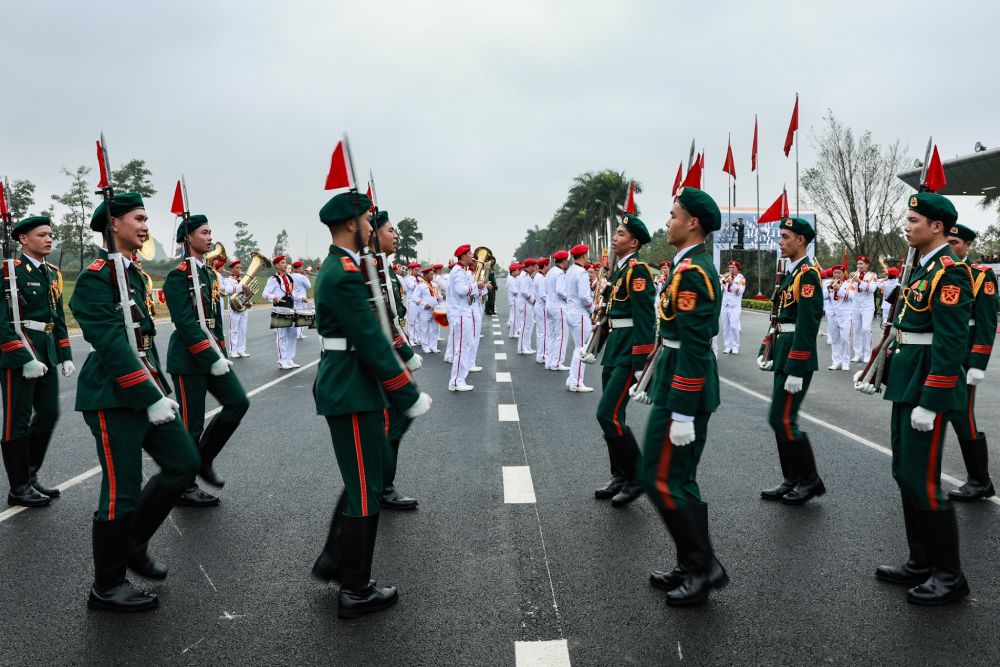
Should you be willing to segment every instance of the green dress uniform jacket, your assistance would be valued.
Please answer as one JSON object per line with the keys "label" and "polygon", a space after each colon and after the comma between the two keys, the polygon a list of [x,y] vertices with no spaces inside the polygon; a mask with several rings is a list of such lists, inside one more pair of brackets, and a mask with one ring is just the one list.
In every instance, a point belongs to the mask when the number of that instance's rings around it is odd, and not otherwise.
{"label": "green dress uniform jacket", "polygon": [[965,362],[965,368],[974,368],[985,371],[988,365],[996,335],[998,306],[997,279],[991,268],[980,264],[971,264],[974,297],[973,318],[970,323],[969,340],[969,352]]}
{"label": "green dress uniform jacket", "polygon": [[775,336],[773,360],[773,370],[790,376],[805,377],[806,373],[818,370],[817,349],[816,342],[823,313],[823,288],[819,272],[812,264],[810,258],[806,255],[795,268],[784,276],[778,296],[780,301],[777,320],[779,324],[795,325],[794,332],[779,333]]}
{"label": "green dress uniform jacket", "polygon": [[323,261],[316,285],[317,329],[322,338],[345,339],[348,350],[323,350],[314,387],[318,415],[334,416],[371,411],[382,412],[388,404],[403,412],[417,401],[419,393],[407,369],[401,365],[389,342],[381,330],[370,304],[371,295],[364,280],[362,270],[345,250],[331,245],[328,257]]}
{"label": "green dress uniform jacket", "polygon": [[[26,328],[25,333],[37,359],[53,370],[58,363],[72,359],[71,350],[62,302],[62,277],[58,268],[45,262],[36,268],[24,254],[15,263],[15,272],[20,300],[21,319],[52,325],[52,330],[48,332]],[[19,368],[33,358],[13,328],[9,305],[0,309],[0,364],[0,368]],[[4,280],[4,291],[7,286]]]}
{"label": "green dress uniform jacket", "polygon": [[[125,327],[119,307],[117,285],[113,283],[106,250],[101,249],[99,258],[80,273],[69,307],[80,324],[84,338],[93,348],[80,371],[77,386],[75,410],[80,411],[125,408],[142,411],[163,397],[154,379],[132,352]],[[146,286],[141,274],[134,265],[130,264],[126,270],[131,296],[138,314],[139,331],[142,335],[147,359],[154,369],[165,392],[169,393],[170,389],[161,371],[156,348],[154,344],[155,326],[146,308],[145,298]]]}
{"label": "green dress uniform jacket", "polygon": [[[167,357],[167,372],[174,374],[209,374],[212,364],[221,358],[212,345],[209,338],[199,325],[191,297],[187,258],[168,273],[163,286],[164,295],[175,329],[170,338]],[[224,349],[223,319],[219,304],[217,275],[203,263],[197,268],[200,286],[203,309],[210,330],[220,348]]]}
{"label": "green dress uniform jacket", "polygon": [[608,311],[609,320],[622,319],[632,319],[632,327],[615,328],[612,322],[605,346],[602,361],[604,367],[629,367],[636,372],[642,370],[648,355],[652,352],[655,335],[655,289],[649,267],[646,263],[637,260],[634,255],[614,271],[612,278],[612,289]]}

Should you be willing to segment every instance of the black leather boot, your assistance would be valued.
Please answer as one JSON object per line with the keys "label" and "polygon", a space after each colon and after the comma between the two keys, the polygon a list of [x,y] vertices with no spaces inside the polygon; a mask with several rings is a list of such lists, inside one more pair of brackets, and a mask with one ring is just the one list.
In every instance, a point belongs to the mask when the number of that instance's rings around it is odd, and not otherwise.
{"label": "black leather boot", "polygon": [[51,431],[47,432],[29,433],[28,440],[29,482],[38,492],[51,498],[58,498],[62,493],[56,488],[42,486],[37,479],[37,474],[44,461],[52,435]]}
{"label": "black leather boot", "polygon": [[960,440],[959,443],[968,474],[966,483],[960,487],[948,492],[948,496],[953,500],[963,502],[970,502],[994,496],[995,492],[988,468],[988,452],[985,434],[980,432],[975,440]]}
{"label": "black leather boot", "polygon": [[611,479],[603,486],[594,491],[595,498],[601,500],[605,500],[613,498],[621,489],[625,483],[625,477],[621,470],[619,463],[618,444],[619,438],[612,436],[604,435],[608,452],[611,475]]}
{"label": "black leather boot", "polygon": [[185,490],[177,499],[175,504],[178,506],[195,507],[201,508],[218,506],[220,503],[220,498],[209,493],[203,490],[195,484],[193,486]]}
{"label": "black leather boot", "polygon": [[876,579],[891,583],[912,586],[919,584],[927,580],[931,574],[930,560],[927,543],[917,510],[909,498],[903,494],[902,501],[906,537],[909,549],[909,557],[907,562],[901,565],[883,565],[876,568]]}
{"label": "black leather boot", "polygon": [[128,567],[134,572],[150,579],[165,579],[168,573],[168,567],[163,563],[155,560],[148,554],[148,544],[149,540],[166,518],[176,502],[177,492],[164,487],[158,474],[149,480],[142,492],[137,509],[133,515],[129,544]]}
{"label": "black leather boot", "polygon": [[624,507],[632,503],[644,493],[644,489],[636,477],[636,470],[640,454],[638,445],[632,432],[628,430],[619,440],[619,460],[620,468],[625,477],[625,483],[619,491],[612,499],[612,506],[617,507]]}
{"label": "black leather boot", "polygon": [[661,509],[660,514],[675,544],[677,564],[672,570],[655,570],[650,574],[649,581],[653,587],[667,591],[673,590],[682,584],[685,573],[691,570],[693,566],[671,529],[671,519],[668,515],[672,510]]}
{"label": "black leather boot", "polygon": [[826,493],[825,487],[816,470],[816,465],[810,441],[804,432],[801,438],[795,442],[790,444],[790,452],[798,481],[795,487],[781,498],[782,502],[789,505],[801,505],[816,497],[820,497]]}
{"label": "black leather boot", "polygon": [[340,568],[340,558],[339,551],[341,547],[341,539],[343,525],[341,520],[346,503],[346,493],[342,491],[335,506],[327,539],[322,552],[315,562],[312,571],[313,577],[322,581],[329,582],[334,581],[339,583],[341,579]]}
{"label": "black leather boot", "polygon": [[342,554],[341,566],[342,584],[338,597],[338,617],[347,619],[354,618],[390,607],[398,601],[398,590],[392,586],[379,587],[371,577],[371,568],[380,514],[366,517],[343,517]]}
{"label": "black leather boot", "polygon": [[[418,501],[401,493],[394,485],[395,471],[395,463],[387,473],[385,481],[385,486],[381,495],[380,504],[383,509],[406,511],[416,509],[418,505]],[[394,458],[398,456],[400,441],[397,439],[389,442],[392,452]]]}
{"label": "black leather boot", "polygon": [[14,506],[37,507],[48,505],[51,501],[50,497],[40,493],[30,484],[30,477],[28,453],[28,438],[18,438],[0,444],[3,460],[10,486],[7,501],[8,505]]}
{"label": "black leather boot", "polygon": [[790,450],[791,442],[776,438],[777,448],[781,470],[784,479],[779,485],[761,491],[760,495],[762,499],[779,501],[789,492],[795,488],[797,481],[794,470],[795,470],[792,460],[793,455]]}
{"label": "black leather boot", "polygon": [[95,579],[89,594],[88,605],[89,609],[121,612],[130,612],[150,610],[158,605],[157,595],[135,588],[126,578],[126,565],[129,555],[128,546],[132,515],[117,516],[114,521],[99,521],[94,518],[92,535],[95,570]]}
{"label": "black leather boot", "polygon": [[226,444],[239,425],[239,421],[234,424],[227,421],[220,421],[220,415],[216,415],[207,426],[199,442],[199,448],[202,462],[197,475],[206,482],[217,488],[222,488],[225,483],[217,474],[213,467],[213,462]]}
{"label": "black leather boot", "polygon": [[953,507],[940,510],[918,510],[918,516],[928,539],[928,545],[932,566],[931,575],[927,580],[908,591],[907,599],[910,603],[927,606],[938,606],[955,602],[969,595],[970,591],[960,565],[958,528]]}
{"label": "black leather boot", "polygon": [[686,560],[690,562],[690,569],[684,570],[682,583],[667,593],[667,604],[673,606],[690,606],[700,604],[706,601],[711,590],[724,588],[729,582],[728,574],[714,554],[709,536],[707,506],[704,502],[680,507],[671,512],[671,532],[686,555]]}

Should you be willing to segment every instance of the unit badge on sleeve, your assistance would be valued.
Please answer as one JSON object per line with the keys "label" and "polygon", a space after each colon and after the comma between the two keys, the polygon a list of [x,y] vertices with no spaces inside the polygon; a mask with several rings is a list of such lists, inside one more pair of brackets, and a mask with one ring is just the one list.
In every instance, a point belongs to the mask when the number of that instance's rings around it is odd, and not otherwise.
{"label": "unit badge on sleeve", "polygon": [[961,292],[959,286],[949,285],[942,287],[940,295],[941,295],[941,302],[946,305],[957,305]]}

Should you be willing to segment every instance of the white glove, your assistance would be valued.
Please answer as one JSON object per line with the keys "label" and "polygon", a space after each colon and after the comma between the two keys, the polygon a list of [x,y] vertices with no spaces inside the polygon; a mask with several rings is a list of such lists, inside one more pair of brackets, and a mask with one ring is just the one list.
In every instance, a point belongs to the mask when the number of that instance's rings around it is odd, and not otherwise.
{"label": "white glove", "polygon": [[72,375],[75,371],[75,366],[72,360],[68,360],[60,363],[61,371],[64,377],[68,377]]}
{"label": "white glove", "polygon": [[414,371],[421,368],[423,359],[419,354],[414,353],[412,357],[409,360],[405,362],[408,369]]}
{"label": "white glove", "polygon": [[34,359],[22,365],[22,374],[25,379],[36,379],[42,377],[48,370],[47,366],[43,363]]}
{"label": "white glove", "polygon": [[923,432],[931,431],[934,427],[934,422],[938,414],[919,406],[914,408],[911,414],[911,427],[915,430]]}
{"label": "white glove", "polygon": [[171,421],[175,418],[176,412],[180,407],[178,403],[167,397],[163,397],[153,404],[147,407],[147,415],[150,422],[154,425],[159,425],[167,423]]}
{"label": "white glove", "polygon": [[875,393],[876,389],[874,384],[862,382],[861,377],[864,372],[863,369],[854,374],[854,388],[863,393],[871,395]]}
{"label": "white glove", "polygon": [[210,373],[214,376],[222,376],[229,372],[231,367],[233,366],[233,362],[225,358],[221,358],[212,363],[210,369]]}
{"label": "white glove", "polygon": [[770,370],[773,365],[773,360],[768,360],[770,361],[765,362],[763,356],[759,356],[757,359],[757,364],[759,369],[764,370]]}
{"label": "white glove", "polygon": [[405,411],[405,415],[410,418],[416,418],[426,413],[431,407],[432,403],[432,399],[426,392],[421,392],[416,402],[409,408]]}
{"label": "white glove", "polygon": [[695,440],[694,422],[681,422],[675,420],[671,422],[669,433],[670,443],[676,446],[687,446]]}
{"label": "white glove", "polygon": [[634,371],[634,377],[637,384],[639,380],[640,380],[642,375],[642,371],[641,370],[639,371]]}
{"label": "white glove", "polygon": [[802,391],[803,387],[803,378],[789,375],[786,379],[784,386],[785,391],[791,394],[796,394]]}
{"label": "white glove", "polygon": [[982,382],[985,376],[985,372],[982,370],[973,368],[969,368],[967,372],[967,385],[973,386],[977,385]]}

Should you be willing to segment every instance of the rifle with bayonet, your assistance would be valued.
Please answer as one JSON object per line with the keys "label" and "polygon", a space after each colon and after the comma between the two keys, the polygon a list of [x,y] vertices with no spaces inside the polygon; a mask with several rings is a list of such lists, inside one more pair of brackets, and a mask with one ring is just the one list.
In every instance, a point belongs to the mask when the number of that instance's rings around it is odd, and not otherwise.
{"label": "rifle with bayonet", "polygon": [[33,360],[38,360],[27,337],[21,315],[22,307],[27,305],[25,301],[18,291],[15,268],[18,262],[13,258],[12,241],[13,216],[10,210],[9,199],[9,183],[5,177],[4,181],[0,186],[0,217],[2,217],[2,225],[3,275],[8,310],[13,328],[24,347]]}
{"label": "rifle with bayonet", "polygon": [[409,344],[403,323],[403,319],[398,312],[392,278],[390,274],[391,269],[389,265],[387,254],[382,251],[379,236],[377,219],[380,211],[373,174],[370,170],[370,184],[374,209],[372,240],[381,288],[384,297],[391,315],[390,322],[395,338],[399,339],[404,343]]}

